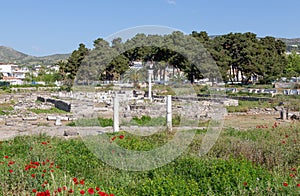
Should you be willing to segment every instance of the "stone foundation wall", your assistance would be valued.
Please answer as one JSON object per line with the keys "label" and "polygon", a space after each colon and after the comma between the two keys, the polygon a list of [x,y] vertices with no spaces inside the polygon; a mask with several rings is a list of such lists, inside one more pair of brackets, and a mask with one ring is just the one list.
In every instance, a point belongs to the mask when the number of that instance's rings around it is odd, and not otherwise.
{"label": "stone foundation wall", "polygon": [[61,100],[57,100],[52,98],[44,98],[39,96],[38,95],[37,100],[43,102],[48,102],[54,104],[55,107],[61,110],[63,110],[67,112],[70,112],[71,110],[71,104],[67,102]]}

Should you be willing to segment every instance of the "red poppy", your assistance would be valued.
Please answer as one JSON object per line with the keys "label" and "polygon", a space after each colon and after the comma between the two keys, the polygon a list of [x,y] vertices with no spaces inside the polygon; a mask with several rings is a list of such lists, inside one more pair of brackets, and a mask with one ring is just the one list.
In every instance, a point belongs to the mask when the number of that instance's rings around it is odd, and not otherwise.
{"label": "red poppy", "polygon": [[290,177],[294,178],[292,177],[295,177],[295,174],[291,173],[290,176]]}
{"label": "red poppy", "polygon": [[83,185],[84,185],[84,180],[80,180],[80,184]]}
{"label": "red poppy", "polygon": [[8,165],[11,165],[15,163],[14,161],[9,161]]}
{"label": "red poppy", "polygon": [[99,191],[98,194],[101,196],[105,196],[107,194],[104,192]]}
{"label": "red poppy", "polygon": [[62,190],[60,187],[56,190],[59,192],[63,191]]}
{"label": "red poppy", "polygon": [[291,168],[290,170],[292,171],[296,171],[296,168]]}
{"label": "red poppy", "polygon": [[8,171],[11,173],[13,173],[13,170],[11,169]]}
{"label": "red poppy", "polygon": [[286,133],[285,138],[288,138],[288,135]]}
{"label": "red poppy", "polygon": [[67,192],[71,193],[75,192],[71,189]]}
{"label": "red poppy", "polygon": [[300,187],[300,183],[299,184],[298,182],[297,187]]}
{"label": "red poppy", "polygon": [[35,189],[33,189],[32,192],[35,193],[38,191]]}
{"label": "red poppy", "polygon": [[47,190],[46,189],[45,194],[50,196],[50,192],[51,191]]}
{"label": "red poppy", "polygon": [[73,181],[76,182],[77,182],[77,178],[73,178]]}
{"label": "red poppy", "polygon": [[6,156],[3,157],[6,159],[8,159],[10,157],[6,155]]}
{"label": "red poppy", "polygon": [[100,188],[98,187],[96,187],[96,191],[100,191]]}
{"label": "red poppy", "polygon": [[120,135],[119,138],[122,139],[124,138],[124,135]]}
{"label": "red poppy", "polygon": [[109,196],[114,196],[114,194],[110,194]]}
{"label": "red poppy", "polygon": [[283,186],[287,187],[288,185],[289,184],[285,182],[284,181]]}
{"label": "red poppy", "polygon": [[85,193],[84,189],[83,191],[82,189],[80,192],[81,195],[84,195]]}
{"label": "red poppy", "polygon": [[31,178],[35,178],[35,174],[30,175],[33,177]]}
{"label": "red poppy", "polygon": [[243,185],[246,186],[249,184],[246,182],[244,182]]}
{"label": "red poppy", "polygon": [[65,186],[63,186],[63,190],[67,190],[67,187]]}
{"label": "red poppy", "polygon": [[53,173],[54,171],[55,170],[51,170],[49,171]]}
{"label": "red poppy", "polygon": [[43,171],[45,174],[47,170],[45,169]]}
{"label": "red poppy", "polygon": [[93,188],[89,188],[88,191],[89,194],[94,194],[95,193]]}
{"label": "red poppy", "polygon": [[116,138],[116,136],[115,136],[110,140],[114,141]]}
{"label": "red poppy", "polygon": [[286,143],[285,140],[282,140],[281,143],[284,144]]}

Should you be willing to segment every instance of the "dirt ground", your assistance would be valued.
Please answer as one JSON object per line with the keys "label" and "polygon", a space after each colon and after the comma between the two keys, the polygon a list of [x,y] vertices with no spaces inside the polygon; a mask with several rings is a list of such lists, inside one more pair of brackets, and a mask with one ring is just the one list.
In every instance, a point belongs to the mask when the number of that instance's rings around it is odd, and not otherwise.
{"label": "dirt ground", "polygon": [[261,125],[266,125],[271,128],[275,121],[279,122],[282,124],[289,124],[290,122],[289,120],[283,121],[278,118],[280,116],[276,115],[265,115],[261,114],[251,115],[248,114],[242,115],[231,114],[225,117],[225,119],[224,128],[228,128],[230,127],[239,129],[243,130],[242,129],[256,128],[256,126]]}

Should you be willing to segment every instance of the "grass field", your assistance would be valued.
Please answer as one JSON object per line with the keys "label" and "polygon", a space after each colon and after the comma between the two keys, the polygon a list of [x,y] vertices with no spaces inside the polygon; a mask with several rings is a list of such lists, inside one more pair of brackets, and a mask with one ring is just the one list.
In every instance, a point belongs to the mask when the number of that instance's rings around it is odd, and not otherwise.
{"label": "grass field", "polygon": [[[262,124],[253,124],[253,128],[241,131],[233,128],[228,128],[224,130],[211,150],[205,156],[199,157],[199,150],[206,131],[198,132],[187,150],[175,160],[164,166],[150,171],[136,172],[126,171],[111,167],[97,158],[86,146],[80,138],[68,140],[57,138],[51,138],[44,135],[17,137],[13,140],[0,142],[0,195],[121,195],[300,195],[300,151],[299,136],[300,123],[282,123],[276,122],[267,128]],[[108,135],[111,143],[130,150],[142,151],[154,149],[165,144],[172,139],[173,135],[167,132],[162,132],[146,137],[138,136],[123,132]]]}

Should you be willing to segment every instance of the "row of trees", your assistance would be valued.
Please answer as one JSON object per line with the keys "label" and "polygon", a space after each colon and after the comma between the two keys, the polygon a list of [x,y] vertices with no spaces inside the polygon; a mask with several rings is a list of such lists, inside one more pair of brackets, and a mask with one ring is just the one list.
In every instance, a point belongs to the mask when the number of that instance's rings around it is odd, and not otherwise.
{"label": "row of trees", "polygon": [[160,68],[160,70],[169,65],[184,72],[189,80],[193,83],[195,79],[208,78],[212,81],[233,81],[245,83],[249,83],[253,78],[259,78],[261,83],[268,83],[282,76],[295,76],[300,74],[300,57],[294,53],[288,56],[285,55],[286,46],[284,42],[269,36],[263,38],[259,38],[253,33],[230,33],[225,35],[213,37],[209,37],[206,32],[199,32],[193,31],[191,35],[185,35],[180,32],[174,32],[168,35],[151,35],[139,34],[123,43],[122,38],[116,38],[110,43],[100,38],[94,41],[94,49],[87,49],[84,44],[80,44],[78,49],[74,51],[66,62],[62,61],[58,62],[60,69],[60,73],[64,79],[66,84],[72,85],[73,80],[89,82],[97,80],[119,80],[130,67],[133,61],[154,62],[155,66]]}

